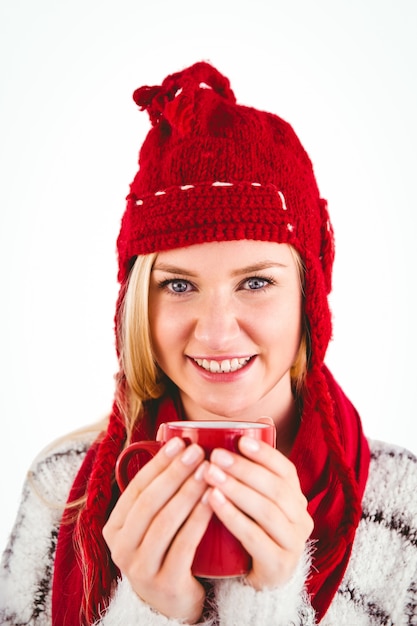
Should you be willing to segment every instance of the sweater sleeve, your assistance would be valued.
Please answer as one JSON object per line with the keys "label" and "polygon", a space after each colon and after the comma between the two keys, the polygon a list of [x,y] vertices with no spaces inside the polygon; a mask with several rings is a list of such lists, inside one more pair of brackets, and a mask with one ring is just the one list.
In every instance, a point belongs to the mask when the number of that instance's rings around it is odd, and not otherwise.
{"label": "sweater sleeve", "polygon": [[[117,587],[105,615],[94,626],[132,626],[136,625],[145,626],[183,626],[187,622],[169,618],[159,613],[142,601],[136,593],[132,589],[128,580],[122,577],[118,582]],[[194,625],[197,626],[213,626],[213,620],[209,619]]]}
{"label": "sweater sleeve", "polygon": [[219,581],[216,585],[216,602],[221,626],[257,626],[263,624],[270,626],[312,626],[316,625],[315,612],[310,602],[305,589],[305,584],[311,564],[311,550],[309,546],[303,555],[293,576],[286,584],[278,588],[259,591],[255,590],[241,579],[231,579]]}
{"label": "sweater sleeve", "polygon": [[88,447],[91,442],[69,440],[50,449],[36,458],[31,467],[24,485],[17,517],[1,560],[0,571],[0,623],[4,626],[14,626],[18,624],[29,624],[33,626],[50,626],[52,622],[51,615],[51,592],[54,560],[59,526],[69,489]]}

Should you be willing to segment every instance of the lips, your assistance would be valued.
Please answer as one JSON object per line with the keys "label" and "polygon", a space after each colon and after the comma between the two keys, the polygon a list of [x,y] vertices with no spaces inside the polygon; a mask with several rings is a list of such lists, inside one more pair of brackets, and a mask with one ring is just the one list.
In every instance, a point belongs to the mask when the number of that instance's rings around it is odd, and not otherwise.
{"label": "lips", "polygon": [[251,357],[243,357],[245,358],[240,358],[224,359],[220,361],[210,359],[203,359],[193,358],[194,362],[203,369],[211,373],[229,373],[237,371],[242,368],[250,361]]}

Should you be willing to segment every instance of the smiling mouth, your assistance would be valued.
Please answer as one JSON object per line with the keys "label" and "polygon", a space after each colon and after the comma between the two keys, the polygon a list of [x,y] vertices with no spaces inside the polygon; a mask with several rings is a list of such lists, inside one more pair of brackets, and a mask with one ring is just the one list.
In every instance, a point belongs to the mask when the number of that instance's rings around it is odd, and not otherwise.
{"label": "smiling mouth", "polygon": [[206,359],[193,359],[195,363],[205,370],[211,373],[227,373],[234,372],[242,368],[250,361],[251,357],[247,357],[245,358],[241,358],[225,359],[221,361],[210,360]]}

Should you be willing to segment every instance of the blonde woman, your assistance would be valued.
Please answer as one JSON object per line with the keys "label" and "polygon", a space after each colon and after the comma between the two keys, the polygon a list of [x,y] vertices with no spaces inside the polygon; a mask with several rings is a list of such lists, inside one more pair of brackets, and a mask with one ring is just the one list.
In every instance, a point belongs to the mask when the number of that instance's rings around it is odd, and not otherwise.
{"label": "blonde woman", "polygon": [[[417,623],[417,544],[416,459],[410,452],[365,438],[358,413],[323,363],[332,328],[328,303],[334,254],[333,233],[325,201],[320,197],[311,162],[291,127],[278,116],[238,104],[227,79],[205,62],[166,77],[161,86],[143,87],[134,92],[135,103],[149,114],[152,126],[139,154],[139,169],[132,183],[118,239],[120,293],[116,308],[116,336],[120,367],[114,403],[107,422],[98,431],[68,438],[35,460],[3,561],[0,615],[4,624],[67,625],[214,625],[401,625]],[[218,448],[207,461],[200,446],[172,438],[134,477],[122,495],[115,481],[115,464],[122,450],[132,441],[156,438],[161,423],[174,420],[273,421],[277,434],[276,448],[243,436],[239,442],[240,456]],[[243,577],[213,580],[196,579],[191,570],[194,554],[213,514],[239,539],[252,557],[250,571]]]}

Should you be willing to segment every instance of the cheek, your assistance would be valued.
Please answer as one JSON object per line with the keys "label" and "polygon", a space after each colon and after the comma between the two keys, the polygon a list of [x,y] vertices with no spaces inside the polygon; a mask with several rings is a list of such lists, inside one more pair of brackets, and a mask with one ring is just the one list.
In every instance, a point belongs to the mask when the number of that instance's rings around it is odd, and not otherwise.
{"label": "cheek", "polygon": [[169,307],[159,307],[154,305],[150,307],[149,311],[150,317],[150,328],[152,344],[156,358],[161,363],[171,356],[175,354],[175,349],[179,349],[184,339],[186,322],[184,315],[178,315],[178,311]]}
{"label": "cheek", "polygon": [[267,311],[258,311],[258,319],[255,332],[261,337],[264,344],[274,346],[274,349],[278,348],[280,353],[297,354],[302,335],[302,298],[295,295],[284,303],[280,302],[274,307]]}
{"label": "cheek", "polygon": [[291,337],[295,339],[297,343],[297,348],[301,339],[303,328],[303,324],[302,320],[303,316],[303,307],[302,296],[294,299],[292,306],[287,310],[285,318],[286,330]]}
{"label": "cheek", "polygon": [[165,337],[169,337],[170,335],[165,323],[164,317],[157,306],[151,304],[149,308],[150,329],[151,341],[154,353],[159,363],[161,356],[161,351],[165,343],[163,339]]}

